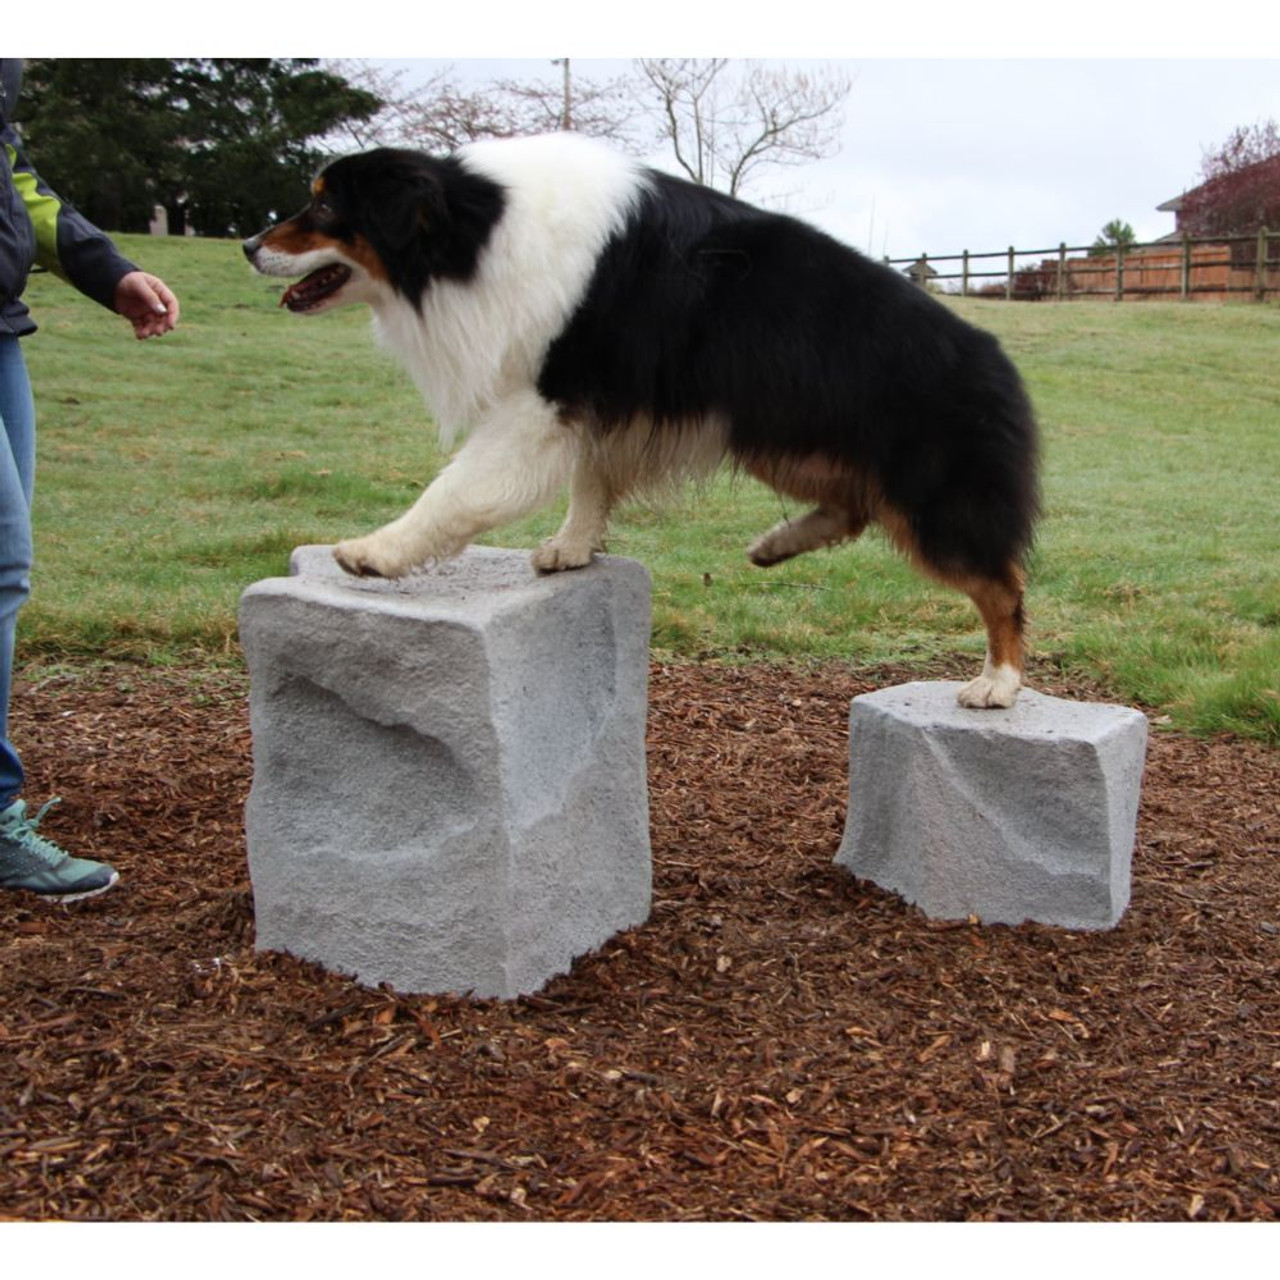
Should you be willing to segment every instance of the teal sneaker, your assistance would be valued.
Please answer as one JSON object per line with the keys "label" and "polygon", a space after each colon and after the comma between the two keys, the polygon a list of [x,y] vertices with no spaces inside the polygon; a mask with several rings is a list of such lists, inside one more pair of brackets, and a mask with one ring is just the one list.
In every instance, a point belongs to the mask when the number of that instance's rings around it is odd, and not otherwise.
{"label": "teal sneaker", "polygon": [[38,824],[51,806],[59,801],[55,798],[46,804],[33,819],[27,817],[25,801],[17,800],[0,812],[0,889],[26,890],[64,903],[96,896],[110,889],[120,879],[116,870],[107,864],[72,857],[51,841],[37,834]]}

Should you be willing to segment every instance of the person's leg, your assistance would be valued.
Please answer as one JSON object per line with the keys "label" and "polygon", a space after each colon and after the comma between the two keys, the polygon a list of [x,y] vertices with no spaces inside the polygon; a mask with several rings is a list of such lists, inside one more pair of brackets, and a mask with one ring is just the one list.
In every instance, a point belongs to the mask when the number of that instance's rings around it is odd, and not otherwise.
{"label": "person's leg", "polygon": [[30,386],[18,338],[0,336],[0,889],[22,889],[64,902],[94,896],[113,886],[119,876],[108,864],[72,857],[36,832],[43,810],[33,818],[27,817],[25,801],[18,798],[24,776],[20,759],[8,737],[7,726],[17,615],[29,592],[32,545],[30,511],[35,465],[35,416]]}
{"label": "person's leg", "polygon": [[15,801],[22,787],[23,771],[19,756],[9,740],[7,726],[17,615],[28,594],[32,551],[30,508],[34,475],[35,418],[31,390],[19,341],[15,336],[0,337],[0,811]]}

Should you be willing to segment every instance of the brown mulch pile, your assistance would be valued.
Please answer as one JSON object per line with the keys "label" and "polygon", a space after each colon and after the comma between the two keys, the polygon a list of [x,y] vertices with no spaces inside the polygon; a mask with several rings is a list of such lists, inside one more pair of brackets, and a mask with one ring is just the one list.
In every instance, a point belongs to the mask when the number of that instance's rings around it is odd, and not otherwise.
{"label": "brown mulch pile", "polygon": [[[75,671],[18,689],[12,732],[25,753],[31,799],[61,793],[43,829],[76,852],[115,861],[124,882],[105,897],[63,908],[11,893],[0,901],[0,1216],[23,1219],[316,1220],[1276,1220],[1280,1204],[1280,753],[1249,742],[1152,734],[1129,910],[1116,930],[1100,933],[939,923],[831,864],[844,825],[848,700],[911,673],[678,666],[652,670],[650,748],[655,899],[650,922],[612,940],[537,994],[512,1002],[374,991],[285,955],[256,953],[241,820],[252,768],[242,679]],[[1044,671],[1032,683],[1060,696],[1100,696]]]}

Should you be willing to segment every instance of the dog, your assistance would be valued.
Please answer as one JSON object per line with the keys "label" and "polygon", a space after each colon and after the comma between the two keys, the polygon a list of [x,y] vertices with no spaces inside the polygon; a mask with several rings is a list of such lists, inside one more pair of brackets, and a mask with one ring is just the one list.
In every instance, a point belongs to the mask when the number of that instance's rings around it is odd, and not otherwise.
{"label": "dog", "polygon": [[378,340],[401,360],[425,399],[446,447],[465,432],[466,441],[408,512],[375,532],[337,543],[333,554],[349,573],[394,578],[458,554],[476,537],[570,493],[564,524],[531,557],[539,573],[576,569],[603,549],[609,514],[629,494],[682,474],[709,474],[723,459],[812,509],[765,532],[747,550],[760,567],[853,539],[874,521],[919,570],[971,597],[987,629],[983,673],[960,689],[959,702],[973,708],[1012,707],[1023,680],[1025,566],[1038,510],[1037,430],[1019,373],[992,335],[969,324],[914,283],[805,223],[655,170],[579,134],[475,142],[445,158],[389,147],[340,158],[319,172],[304,210],[243,242],[243,250],[258,273],[296,279],[280,299],[290,312],[313,315],[346,303],[368,304]]}

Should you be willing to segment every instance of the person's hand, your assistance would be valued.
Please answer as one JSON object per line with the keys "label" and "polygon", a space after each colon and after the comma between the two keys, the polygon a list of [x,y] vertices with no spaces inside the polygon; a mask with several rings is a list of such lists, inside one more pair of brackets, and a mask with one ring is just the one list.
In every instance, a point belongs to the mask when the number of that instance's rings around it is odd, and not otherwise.
{"label": "person's hand", "polygon": [[131,322],[136,338],[143,339],[162,335],[174,329],[178,322],[180,306],[176,297],[160,278],[142,271],[134,271],[124,276],[117,285],[114,298],[115,310]]}

